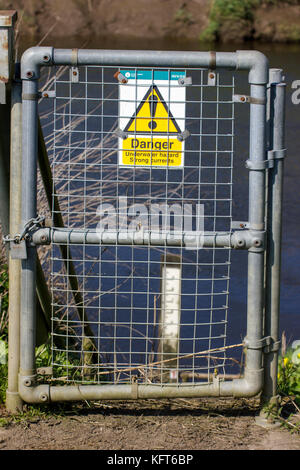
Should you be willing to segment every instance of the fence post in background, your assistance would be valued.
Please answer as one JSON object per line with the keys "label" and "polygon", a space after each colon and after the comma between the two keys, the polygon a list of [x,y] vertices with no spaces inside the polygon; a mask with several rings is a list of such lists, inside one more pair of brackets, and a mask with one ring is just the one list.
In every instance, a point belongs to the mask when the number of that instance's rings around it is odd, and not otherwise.
{"label": "fence post in background", "polygon": [[[264,354],[264,387],[262,393],[262,405],[278,407],[277,375],[278,365],[278,356],[280,343],[279,338],[280,281],[281,259],[282,215],[283,171],[285,152],[285,140],[284,136],[285,122],[285,92],[286,84],[283,82],[284,78],[282,69],[270,69],[269,88],[269,149],[268,158],[273,161],[268,174],[267,219],[267,245],[266,268],[266,301],[264,331],[264,336],[272,338],[272,346],[267,349]],[[261,422],[265,421],[265,425],[273,425],[268,418],[266,413],[263,408],[260,417]]]}
{"label": "fence post in background", "polygon": [[2,227],[2,231],[4,235],[9,234],[9,179],[10,131],[11,83],[14,71],[14,27],[16,20],[18,14],[14,11],[0,11],[0,120],[1,124],[0,127],[0,196],[1,200],[0,209],[0,219]]}
{"label": "fence post in background", "polygon": [[[3,235],[10,233],[17,233],[20,229],[18,222],[20,214],[20,206],[21,200],[14,197],[10,199],[10,191],[17,195],[19,182],[21,178],[20,172],[21,158],[21,128],[20,124],[21,106],[21,83],[13,82],[15,60],[14,53],[14,28],[17,17],[16,11],[0,11],[0,131],[0,195],[1,199],[0,210],[0,218]],[[19,412],[22,408],[22,401],[18,393],[19,349],[19,321],[20,299],[18,295],[20,288],[20,260],[12,260],[9,255],[9,321],[8,382],[8,386],[6,394],[6,406],[9,412]],[[11,167],[10,155],[15,155]]]}
{"label": "fence post in background", "polygon": [[[8,333],[9,337],[8,360],[8,387],[6,393],[6,406],[7,410],[13,413],[22,410],[22,401],[18,393],[18,379],[20,351],[20,298],[21,276],[21,260],[17,259],[13,259],[9,255],[9,328]],[[21,173],[22,153],[22,84],[16,80],[12,85],[11,124],[11,157],[10,174],[10,216],[9,233],[14,234],[18,233],[20,229],[21,219],[21,187],[22,177]]]}

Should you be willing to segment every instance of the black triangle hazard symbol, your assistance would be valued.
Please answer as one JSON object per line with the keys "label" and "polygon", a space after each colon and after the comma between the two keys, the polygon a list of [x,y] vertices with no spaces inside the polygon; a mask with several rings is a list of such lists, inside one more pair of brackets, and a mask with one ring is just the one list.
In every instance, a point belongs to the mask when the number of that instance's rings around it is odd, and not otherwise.
{"label": "black triangle hazard symbol", "polygon": [[151,85],[138,106],[135,113],[129,121],[124,130],[125,133],[158,135],[165,134],[180,134],[181,131],[177,123],[162,96],[157,86],[155,85]]}

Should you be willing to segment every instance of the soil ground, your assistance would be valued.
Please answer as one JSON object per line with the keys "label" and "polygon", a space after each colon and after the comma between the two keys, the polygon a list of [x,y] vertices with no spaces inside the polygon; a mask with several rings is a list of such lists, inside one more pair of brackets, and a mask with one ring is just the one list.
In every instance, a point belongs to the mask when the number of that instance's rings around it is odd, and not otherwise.
{"label": "soil ground", "polygon": [[[212,0],[204,0],[143,0],[42,0],[0,0],[0,10],[17,10],[19,19],[17,29],[20,42],[30,38],[31,46],[41,42],[58,46],[70,37],[81,37],[84,41],[96,37],[104,38],[112,45],[116,37],[120,42],[128,37],[148,41],[150,50],[153,39],[161,41],[166,38],[191,40],[198,41],[200,36],[209,24],[209,17]],[[228,43],[239,43],[245,41],[254,40],[264,42],[300,42],[300,5],[298,1],[282,0],[279,2],[261,1],[259,7],[253,8],[251,20],[239,19],[238,13],[220,19],[221,25],[218,35],[221,42]],[[239,2],[232,2],[236,9]]]}
{"label": "soil ground", "polygon": [[[138,402],[108,402],[88,404],[64,408],[62,413],[28,413],[23,417],[4,419],[8,415],[3,407],[0,412],[4,426],[0,427],[0,450],[159,450],[270,450],[300,450],[300,435],[281,427],[266,429],[257,425],[255,419],[259,411],[259,404],[258,400],[232,399],[197,399],[193,400],[178,399],[158,401],[151,400]],[[297,424],[300,419],[300,415],[287,419]]]}

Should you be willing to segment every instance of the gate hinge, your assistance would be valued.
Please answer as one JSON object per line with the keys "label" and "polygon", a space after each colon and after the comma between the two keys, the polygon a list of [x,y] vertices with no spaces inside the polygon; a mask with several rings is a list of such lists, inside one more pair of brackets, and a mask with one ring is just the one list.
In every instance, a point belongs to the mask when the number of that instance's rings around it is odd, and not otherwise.
{"label": "gate hinge", "polygon": [[239,95],[235,94],[237,95],[233,95],[233,102],[244,103],[256,104],[260,104],[262,105],[266,104],[266,99],[256,98],[246,95]]}
{"label": "gate hinge", "polygon": [[269,150],[268,153],[268,158],[269,160],[284,159],[286,156],[286,149],[280,149],[276,150]]}
{"label": "gate hinge", "polygon": [[277,352],[280,348],[281,341],[274,341],[274,340],[270,335],[259,340],[250,342],[246,337],[244,340],[244,346],[248,349],[262,349],[264,353]]}
{"label": "gate hinge", "polygon": [[273,159],[269,159],[261,161],[258,161],[256,162],[248,159],[245,164],[246,168],[247,168],[250,170],[258,171],[259,170],[264,170],[269,169],[274,167],[274,161]]}

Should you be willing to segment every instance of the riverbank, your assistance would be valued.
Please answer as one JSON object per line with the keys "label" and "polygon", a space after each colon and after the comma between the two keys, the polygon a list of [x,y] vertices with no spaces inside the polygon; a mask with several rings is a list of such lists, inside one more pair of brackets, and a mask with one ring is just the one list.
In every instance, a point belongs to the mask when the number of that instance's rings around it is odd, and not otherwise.
{"label": "riverbank", "polygon": [[18,36],[20,41],[30,38],[33,43],[57,41],[67,37],[81,37],[83,41],[89,41],[91,37],[101,37],[110,38],[112,43],[123,38],[140,38],[148,42],[168,39],[205,42],[236,43],[252,41],[279,43],[300,43],[300,0],[171,0],[121,0],[43,0],[16,0],[12,1],[2,0],[0,4],[1,9],[16,9],[18,13]]}

